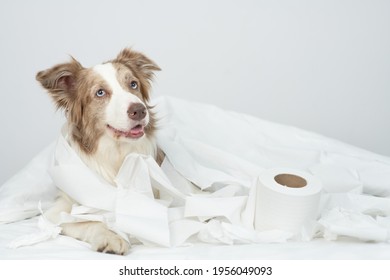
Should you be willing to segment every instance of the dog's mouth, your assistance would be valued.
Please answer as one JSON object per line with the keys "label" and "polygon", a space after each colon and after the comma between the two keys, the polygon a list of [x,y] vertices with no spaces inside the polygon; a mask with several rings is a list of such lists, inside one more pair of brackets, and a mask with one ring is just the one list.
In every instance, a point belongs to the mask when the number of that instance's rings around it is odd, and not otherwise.
{"label": "dog's mouth", "polygon": [[107,128],[113,133],[115,137],[123,137],[128,138],[137,139],[143,136],[145,132],[144,131],[144,126],[140,124],[137,125],[127,131],[123,131],[115,128],[107,124]]}

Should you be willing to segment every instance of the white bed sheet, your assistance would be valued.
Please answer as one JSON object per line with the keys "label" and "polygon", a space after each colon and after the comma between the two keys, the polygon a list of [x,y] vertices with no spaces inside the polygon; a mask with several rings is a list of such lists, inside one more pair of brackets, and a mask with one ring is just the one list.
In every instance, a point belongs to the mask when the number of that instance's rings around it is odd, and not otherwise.
{"label": "white bed sheet", "polygon": [[[186,246],[169,248],[134,245],[127,256],[116,256],[97,253],[90,250],[88,244],[63,236],[34,245],[12,249],[7,246],[16,238],[38,231],[37,218],[25,219],[39,213],[36,206],[38,200],[42,200],[44,208],[51,204],[56,192],[46,170],[50,164],[54,146],[48,147],[22,171],[0,188],[0,222],[16,222],[0,224],[0,258],[5,259],[390,259],[390,198],[390,158],[374,154],[323,136],[295,128],[265,121],[241,114],[225,111],[213,106],[198,104],[176,99],[165,98],[156,102],[163,113],[163,128],[159,134],[159,142],[174,168],[181,174],[203,188],[208,188],[216,182],[234,182],[246,186],[260,170],[275,167],[299,168],[310,172],[321,179],[328,197],[323,204],[322,226],[331,223],[329,227],[322,230],[322,235],[337,239],[337,241],[330,241],[320,238],[306,242],[289,241],[285,243],[263,243],[240,245],[205,244],[196,241]],[[369,242],[359,241],[356,237],[367,240],[367,232],[376,234],[377,230],[385,233],[384,242]],[[332,210],[331,216],[326,210]]]}
{"label": "white bed sheet", "polygon": [[188,246],[172,248],[152,247],[141,245],[134,245],[127,256],[120,256],[100,253],[92,251],[87,244],[65,236],[60,236],[59,238],[31,246],[22,247],[15,249],[8,248],[7,245],[17,236],[28,234],[37,230],[36,226],[37,218],[25,220],[14,223],[0,225],[0,259],[20,260],[33,259],[59,259],[63,260],[72,259],[82,259],[97,260],[101,259],[110,260],[151,260],[166,259],[175,260],[204,259],[257,259],[280,260],[341,260],[345,259],[354,260],[366,260],[364,259],[377,260],[381,259],[390,260],[390,245],[387,243],[377,243],[361,242],[347,238],[336,241],[327,241],[323,239],[316,239],[309,242],[295,242],[235,245],[214,245],[202,243],[196,243]]}

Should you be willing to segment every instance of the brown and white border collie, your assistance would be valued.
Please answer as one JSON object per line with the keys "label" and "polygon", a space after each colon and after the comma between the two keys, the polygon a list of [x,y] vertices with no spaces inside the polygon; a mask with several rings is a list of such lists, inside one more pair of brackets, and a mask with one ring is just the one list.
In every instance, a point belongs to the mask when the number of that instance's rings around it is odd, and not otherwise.
{"label": "brown and white border collie", "polygon": [[[151,84],[155,71],[161,70],[154,62],[141,53],[128,49],[123,49],[115,59],[91,68],[84,68],[79,62],[72,58],[70,62],[58,65],[38,73],[36,78],[49,93],[58,108],[66,112],[70,144],[87,166],[99,174],[110,183],[115,185],[114,179],[126,156],[134,152],[153,156],[160,163],[163,156],[158,148],[154,137],[155,125],[155,117],[148,104]],[[117,234],[109,230],[106,225],[100,222],[62,223],[62,234],[90,243],[93,249],[102,252],[118,254],[126,254],[129,248],[129,244]],[[71,198],[62,193],[53,206],[45,214],[48,219],[55,223],[59,222],[61,211],[70,212],[73,202]]]}

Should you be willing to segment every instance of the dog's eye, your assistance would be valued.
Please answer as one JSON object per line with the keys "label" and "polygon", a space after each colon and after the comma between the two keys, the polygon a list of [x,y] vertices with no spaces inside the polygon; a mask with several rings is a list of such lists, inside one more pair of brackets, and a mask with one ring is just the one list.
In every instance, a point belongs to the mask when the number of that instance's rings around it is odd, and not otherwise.
{"label": "dog's eye", "polygon": [[137,89],[138,87],[138,83],[136,81],[132,81],[130,84],[130,87],[133,89]]}
{"label": "dog's eye", "polygon": [[96,92],[96,95],[97,97],[101,97],[105,96],[106,92],[102,89],[100,89]]}

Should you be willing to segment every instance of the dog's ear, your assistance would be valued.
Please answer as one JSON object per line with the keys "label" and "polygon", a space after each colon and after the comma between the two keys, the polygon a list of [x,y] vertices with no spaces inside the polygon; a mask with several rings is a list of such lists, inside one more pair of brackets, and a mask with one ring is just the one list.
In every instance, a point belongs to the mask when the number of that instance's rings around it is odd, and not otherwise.
{"label": "dog's ear", "polygon": [[141,82],[141,91],[147,101],[149,98],[149,92],[154,75],[154,71],[161,71],[160,67],[153,61],[140,52],[133,51],[132,49],[126,48],[121,51],[113,62],[121,63],[130,68]]}
{"label": "dog's ear", "polygon": [[36,78],[41,84],[45,89],[47,89],[50,95],[53,99],[57,107],[57,108],[61,108],[66,110],[69,109],[70,103],[74,96],[76,89],[76,85],[78,73],[83,69],[82,65],[76,60],[72,57],[70,62],[68,63],[59,64],[51,68],[37,73]]}

